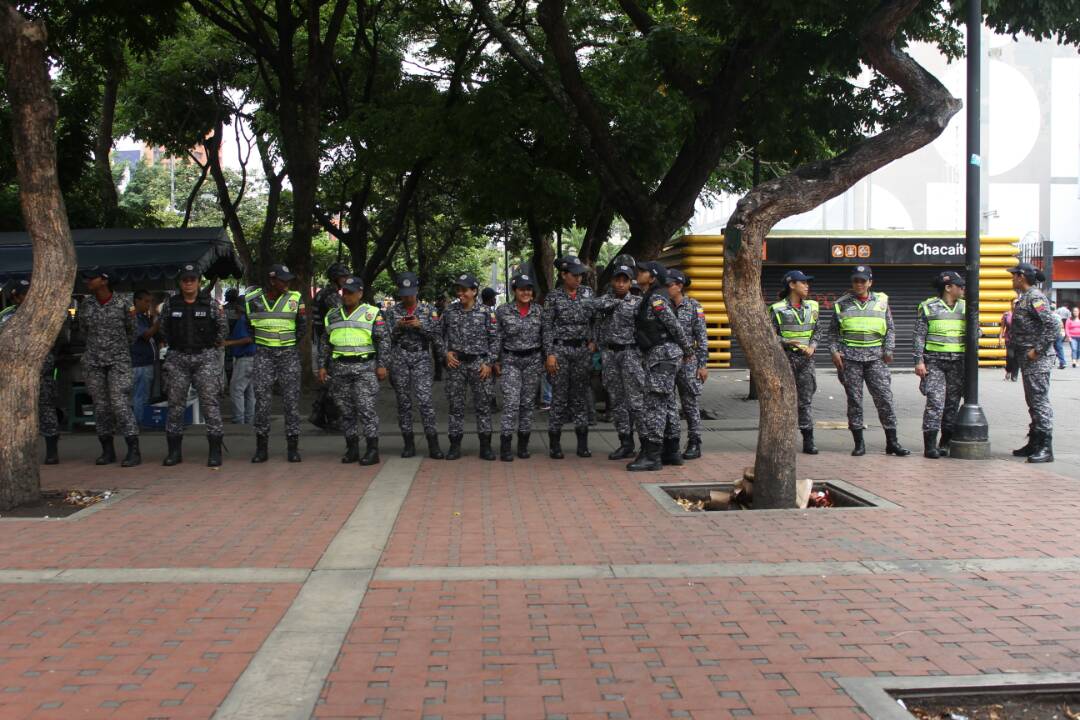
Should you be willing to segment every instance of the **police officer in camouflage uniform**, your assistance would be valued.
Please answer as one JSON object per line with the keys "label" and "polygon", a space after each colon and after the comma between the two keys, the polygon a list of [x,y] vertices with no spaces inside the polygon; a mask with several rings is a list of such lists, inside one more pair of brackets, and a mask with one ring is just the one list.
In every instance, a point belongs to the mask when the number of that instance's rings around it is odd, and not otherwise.
{"label": "police officer in camouflage uniform", "polygon": [[529,458],[528,446],[531,432],[532,418],[542,372],[542,308],[532,301],[535,295],[535,282],[530,274],[522,273],[510,280],[515,301],[503,304],[496,309],[498,361],[495,367],[496,374],[500,376],[503,401],[500,441],[500,460],[508,462],[514,459],[512,444],[515,431],[518,439],[518,458]]}
{"label": "police officer in camouflage uniform", "polygon": [[[46,448],[44,463],[48,465],[59,464],[58,453],[59,425],[56,406],[57,396],[56,369],[56,358],[60,349],[67,344],[70,334],[70,316],[65,312],[65,318],[54,344],[44,359],[39,385],[38,408],[39,432],[45,440]],[[0,312],[0,327],[14,317],[15,313],[25,300],[30,287],[30,282],[24,279],[15,282],[11,292],[12,304]]]}
{"label": "police officer in camouflage uniform", "polygon": [[812,412],[812,402],[816,389],[814,354],[818,340],[816,331],[819,318],[819,305],[817,301],[809,299],[809,283],[814,278],[797,269],[784,274],[778,301],[770,305],[769,312],[793,372],[797,390],[798,426],[803,438],[803,452],[807,454],[818,454],[814,439]]}
{"label": "police officer in camouflage uniform", "polygon": [[895,329],[886,293],[872,292],[872,271],[870,267],[861,265],[854,268],[851,277],[852,289],[835,301],[829,346],[833,361],[846,392],[849,427],[854,441],[853,457],[865,455],[863,410],[862,406],[864,381],[870,391],[886,436],[886,453],[900,457],[910,455],[910,451],[901,446],[897,437],[897,425],[888,364],[892,361],[895,344]]}
{"label": "police officer in camouflage uniform", "polygon": [[193,264],[182,267],[179,277],[180,293],[169,298],[164,302],[160,315],[162,332],[168,347],[164,368],[168,406],[166,433],[168,453],[162,465],[172,466],[182,462],[182,442],[184,430],[184,414],[190,387],[194,384],[205,420],[209,447],[207,467],[219,467],[223,461],[221,456],[223,433],[220,403],[223,374],[223,356],[220,351],[228,335],[228,324],[223,308],[211,298],[208,291],[200,291],[200,274]]}
{"label": "police officer in camouflage uniform", "polygon": [[666,270],[662,264],[651,261],[637,264],[637,280],[645,291],[638,306],[635,318],[635,332],[638,345],[643,354],[645,381],[642,448],[637,458],[626,467],[631,471],[658,471],[664,464],[681,465],[679,433],[680,421],[675,397],[676,379],[680,364],[687,358],[693,357],[693,350],[672,307],[666,291]]}
{"label": "police officer in camouflage uniform", "polygon": [[389,360],[390,381],[396,396],[399,426],[405,443],[400,457],[413,457],[415,453],[412,412],[413,406],[412,395],[414,391],[428,445],[429,457],[440,460],[444,457],[440,447],[432,394],[434,366],[431,347],[436,346],[436,357],[441,358],[445,355],[437,350],[441,340],[439,329],[439,316],[433,304],[418,301],[419,283],[415,273],[403,272],[396,277],[398,301],[384,311],[385,322],[391,333],[392,347]]}
{"label": "police officer in camouflage uniform", "polygon": [[[378,446],[379,424],[376,407],[379,381],[386,380],[390,338],[380,310],[376,306],[360,303],[365,286],[360,278],[348,275],[341,284],[343,305],[330,310],[324,319],[326,331],[319,358],[319,381],[325,384],[330,377],[332,394],[342,414],[342,425],[346,441],[346,452],[341,461],[346,464],[358,461],[363,466],[379,463]],[[365,454],[360,458],[358,418],[366,440]]]}
{"label": "police officer in camouflage uniform", "polygon": [[545,300],[543,312],[543,340],[546,371],[550,377],[552,386],[552,400],[548,418],[549,454],[552,459],[562,459],[561,434],[563,423],[574,424],[577,441],[576,455],[589,458],[588,437],[591,359],[592,318],[595,310],[590,288],[582,286],[582,280],[588,268],[575,256],[566,256],[557,262],[563,284],[550,292]]}
{"label": "police officer in camouflage uniform", "polygon": [[301,462],[298,445],[300,427],[299,402],[301,375],[299,343],[306,329],[306,312],[301,293],[289,289],[288,283],[296,277],[285,265],[278,264],[272,266],[268,274],[268,286],[245,295],[246,310],[256,345],[254,372],[256,404],[254,422],[257,446],[252,463],[267,462],[272,392],[275,382],[282,391],[287,443],[287,458],[289,462]]}
{"label": "police officer in camouflage uniform", "polygon": [[683,413],[687,417],[688,439],[686,448],[682,455],[682,459],[697,459],[701,457],[701,413],[698,399],[702,391],[702,387],[708,376],[708,344],[704,309],[699,301],[684,294],[684,290],[690,287],[691,280],[678,270],[668,270],[666,283],[669,297],[684,332],[694,351],[693,357],[683,359],[675,379]]}
{"label": "police officer in camouflage uniform", "polygon": [[597,325],[597,336],[602,355],[602,375],[604,387],[610,400],[612,421],[617,431],[620,444],[608,457],[612,460],[626,459],[635,457],[634,426],[638,426],[639,436],[643,437],[642,422],[645,413],[644,398],[644,369],[641,352],[635,339],[635,318],[641,297],[630,292],[636,271],[636,263],[630,255],[622,255],[615,259],[611,275],[611,287],[609,292],[597,299],[599,314]]}
{"label": "police officer in camouflage uniform", "polygon": [[116,458],[112,435],[118,430],[124,434],[128,452],[120,465],[130,468],[141,463],[137,422],[135,422],[131,400],[133,378],[130,349],[135,333],[134,310],[130,296],[113,293],[108,273],[97,266],[82,272],[90,293],[81,303],[77,315],[78,326],[85,332],[86,346],[82,361],[86,385],[93,399],[95,424],[103,453],[94,462],[99,465],[115,462]]}
{"label": "police officer in camouflage uniform", "polygon": [[336,262],[328,267],[326,274],[329,282],[317,292],[312,302],[312,319],[313,339],[316,349],[316,357],[321,357],[322,344],[326,337],[325,319],[331,310],[342,306],[341,288],[344,282],[351,274],[349,268],[342,263]]}
{"label": "police officer in camouflage uniform", "polygon": [[[965,359],[966,305],[963,297],[966,281],[955,271],[943,271],[935,277],[933,283],[939,294],[923,301],[918,307],[914,332],[914,350],[915,372],[920,379],[920,392],[927,398],[923,418],[924,457],[935,459],[947,453],[963,390],[965,374]],[[941,433],[940,450],[936,440],[939,429]]]}
{"label": "police officer in camouflage uniform", "polygon": [[1056,361],[1054,345],[1061,327],[1060,318],[1051,310],[1049,300],[1034,284],[1045,281],[1045,275],[1029,263],[1023,262],[1008,270],[1012,275],[1013,288],[1019,295],[1013,311],[1010,344],[1018,359],[1022,375],[1025,397],[1031,421],[1027,445],[1012,452],[1014,456],[1026,457],[1029,463],[1053,462],[1052,434],[1053,428],[1053,412],[1049,399],[1050,377]]}
{"label": "police officer in camouflage uniform", "polygon": [[464,273],[455,278],[455,290],[459,302],[449,304],[441,319],[442,346],[446,352],[447,371],[446,388],[449,404],[448,433],[450,444],[446,460],[460,459],[463,434],[466,390],[472,393],[480,446],[480,459],[495,460],[491,445],[491,406],[493,366],[497,358],[497,322],[494,311],[477,301],[478,283],[471,274]]}

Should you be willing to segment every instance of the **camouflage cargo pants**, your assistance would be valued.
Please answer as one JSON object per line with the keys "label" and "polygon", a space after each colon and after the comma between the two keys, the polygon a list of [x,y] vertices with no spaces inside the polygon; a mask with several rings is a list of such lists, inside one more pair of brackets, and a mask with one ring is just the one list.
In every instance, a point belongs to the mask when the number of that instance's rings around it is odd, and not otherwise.
{"label": "camouflage cargo pants", "polygon": [[796,385],[798,414],[798,426],[800,430],[813,429],[812,402],[817,389],[815,369],[813,358],[804,355],[787,352],[788,358],[792,368]]}
{"label": "camouflage cargo pants", "polygon": [[858,361],[845,358],[841,378],[847,397],[847,415],[850,429],[865,429],[862,407],[864,381],[873,399],[883,429],[891,430],[896,428],[896,420],[889,368],[882,360]]}
{"label": "camouflage cargo pants", "polygon": [[570,424],[576,429],[587,429],[589,420],[591,353],[585,344],[574,346],[556,344],[555,354],[558,364],[558,371],[549,377],[552,387],[552,400],[548,420],[548,432],[561,432],[563,424]]}
{"label": "camouflage cargo pants", "polygon": [[190,387],[195,386],[208,435],[223,435],[223,428],[221,415],[222,353],[216,348],[210,348],[190,353],[169,350],[164,365],[168,411],[166,434],[181,436],[184,432],[184,415]]}
{"label": "camouflage cargo pants", "polygon": [[301,377],[301,367],[298,347],[271,348],[263,346],[257,346],[254,365],[255,406],[254,428],[257,435],[268,435],[270,431],[270,417],[273,388],[276,382],[282,392],[286,436],[298,436],[300,432],[299,400]]}
{"label": "camouflage cargo pants", "polygon": [[506,353],[502,364],[501,387],[503,406],[500,428],[501,433],[506,434],[517,432],[527,433],[531,431],[534,410],[538,394],[540,378],[543,371],[541,359],[543,354],[539,351],[530,355],[521,357]]}
{"label": "camouflage cargo pants", "polygon": [[642,425],[642,433],[647,440],[659,444],[663,439],[679,438],[680,426],[676,396],[676,377],[680,360],[678,349],[673,346],[664,345],[648,350],[644,362],[644,409]]}
{"label": "camouflage cargo pants", "polygon": [[952,431],[962,396],[965,375],[963,359],[953,360],[941,360],[928,355],[925,361],[927,375],[920,381],[920,391],[926,398],[922,427],[923,431],[940,430]]}
{"label": "camouflage cargo pants", "polygon": [[605,348],[602,353],[602,374],[604,387],[607,391],[611,405],[612,421],[619,435],[633,434],[635,423],[640,427],[644,413],[644,396],[645,374],[640,351],[635,345],[619,350]]}
{"label": "camouflage cargo pants", "polygon": [[399,348],[394,350],[389,366],[390,380],[396,396],[399,429],[404,433],[413,433],[413,401],[412,394],[414,392],[425,434],[433,434],[437,432],[436,416],[432,397],[433,367],[432,352],[425,348],[410,352]]}
{"label": "camouflage cargo pants", "polygon": [[379,383],[376,373],[376,363],[373,359],[364,362],[348,363],[333,361],[331,369],[331,393],[337,406],[341,412],[341,424],[345,437],[349,439],[358,437],[361,430],[364,438],[377,438],[379,434],[379,424],[376,407]]}
{"label": "camouflage cargo pants", "polygon": [[1051,366],[1041,358],[1031,362],[1026,356],[1021,356],[1020,363],[1025,399],[1028,407],[1032,428],[1037,431],[1051,433],[1053,429],[1053,411],[1049,398]]}
{"label": "camouflage cargo pants", "polygon": [[55,377],[55,357],[51,352],[46,358],[43,366],[40,381],[38,401],[39,431],[42,436],[53,437],[59,435],[58,413],[56,408],[57,394],[57,383]]}
{"label": "camouflage cargo pants", "polygon": [[456,368],[447,368],[446,381],[446,390],[449,406],[448,432],[449,436],[461,436],[464,430],[464,419],[467,391],[472,393],[477,429],[481,433],[490,433],[492,429],[491,412],[492,384],[491,378],[481,379],[479,374],[482,362],[479,358],[463,362]]}
{"label": "camouflage cargo pants", "polygon": [[697,377],[697,362],[681,362],[676,377],[676,385],[682,412],[686,416],[688,433],[700,436],[701,426],[699,398],[702,390],[702,384]]}
{"label": "camouflage cargo pants", "polygon": [[96,432],[101,437],[113,436],[118,432],[125,437],[137,436],[139,432],[134,417],[131,394],[133,379],[131,364],[127,362],[104,366],[84,366],[85,384],[93,400]]}

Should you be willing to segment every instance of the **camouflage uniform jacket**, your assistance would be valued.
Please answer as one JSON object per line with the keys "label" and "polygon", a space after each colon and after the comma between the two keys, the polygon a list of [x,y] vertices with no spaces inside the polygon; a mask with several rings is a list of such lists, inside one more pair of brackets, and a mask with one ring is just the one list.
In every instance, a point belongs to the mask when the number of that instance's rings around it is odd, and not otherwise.
{"label": "camouflage uniform jacket", "polygon": [[382,312],[389,331],[393,350],[399,349],[413,351],[421,349],[425,344],[434,345],[437,355],[444,355],[442,348],[438,313],[434,305],[426,302],[418,301],[412,313],[419,321],[419,328],[404,328],[399,326],[399,321],[409,316],[409,312],[401,302],[397,302]]}
{"label": "camouflage uniform jacket", "polygon": [[684,296],[682,303],[675,308],[675,313],[686,336],[694,350],[696,365],[698,369],[706,367],[708,362],[708,344],[704,309],[698,300]]}
{"label": "camouflage uniform jacket", "polygon": [[441,319],[442,346],[446,352],[453,351],[470,355],[477,355],[484,364],[492,364],[496,361],[498,354],[497,320],[494,311],[477,301],[469,311],[460,303],[450,303]]}
{"label": "camouflage uniform jacket", "polygon": [[131,296],[114,292],[108,301],[102,305],[93,295],[86,296],[80,304],[77,316],[77,321],[86,338],[86,348],[81,362],[88,367],[107,367],[117,363],[130,365],[131,361],[130,348],[135,336],[135,320]]}
{"label": "camouflage uniform jacket", "polygon": [[1020,294],[1014,309],[1010,337],[1010,345],[1023,355],[1030,349],[1035,349],[1039,357],[1034,362],[1044,361],[1051,368],[1056,361],[1054,347],[1061,325],[1061,320],[1050,308],[1050,303],[1040,289],[1032,287]]}
{"label": "camouflage uniform jacket", "polygon": [[497,321],[497,354],[501,363],[505,351],[518,352],[536,349],[538,356],[542,346],[542,309],[536,302],[530,303],[525,315],[521,316],[516,302],[509,302],[499,306],[495,313]]}
{"label": "camouflage uniform jacket", "polygon": [[596,326],[596,333],[597,343],[601,349],[606,349],[608,345],[627,345],[636,343],[635,332],[635,315],[642,297],[628,293],[620,298],[609,292],[596,300],[596,305],[600,313]]}
{"label": "camouflage uniform jacket", "polygon": [[545,356],[553,354],[560,340],[584,340],[589,341],[593,339],[592,317],[597,303],[588,286],[580,286],[573,297],[563,287],[551,291],[545,300],[543,311],[543,344]]}

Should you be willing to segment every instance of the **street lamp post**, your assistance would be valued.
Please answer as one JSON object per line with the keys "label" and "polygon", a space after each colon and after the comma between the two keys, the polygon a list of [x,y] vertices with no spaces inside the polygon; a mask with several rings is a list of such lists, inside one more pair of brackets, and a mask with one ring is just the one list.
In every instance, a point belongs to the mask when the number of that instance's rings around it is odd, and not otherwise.
{"label": "street lamp post", "polygon": [[959,412],[950,445],[950,456],[963,459],[987,459],[990,454],[987,420],[978,400],[979,282],[981,216],[980,195],[981,165],[981,35],[982,23],[981,0],[967,0],[967,95],[966,244],[967,283],[966,296],[966,337],[964,403]]}

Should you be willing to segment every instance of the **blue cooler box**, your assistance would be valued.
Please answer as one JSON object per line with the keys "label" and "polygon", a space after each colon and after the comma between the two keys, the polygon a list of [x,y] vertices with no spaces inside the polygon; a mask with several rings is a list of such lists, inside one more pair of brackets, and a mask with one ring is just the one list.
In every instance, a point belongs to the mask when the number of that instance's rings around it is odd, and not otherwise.
{"label": "blue cooler box", "polygon": [[[144,414],[142,420],[142,426],[146,428],[164,429],[166,425],[168,412],[168,406],[167,402],[158,402],[160,403],[149,404],[144,407]],[[193,424],[193,416],[194,410],[193,403],[189,402],[185,407],[184,418],[184,423],[185,427]]]}

